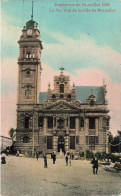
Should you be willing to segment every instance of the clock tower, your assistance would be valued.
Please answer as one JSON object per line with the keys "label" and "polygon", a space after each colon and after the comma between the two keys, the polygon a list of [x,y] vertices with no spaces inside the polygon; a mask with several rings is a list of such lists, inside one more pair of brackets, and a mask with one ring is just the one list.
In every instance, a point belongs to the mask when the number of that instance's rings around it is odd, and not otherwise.
{"label": "clock tower", "polygon": [[40,58],[41,54],[41,50],[43,49],[41,40],[40,39],[40,32],[38,29],[38,24],[34,21],[33,20],[33,14],[31,20],[27,22],[22,31],[22,34],[19,41],[18,40],[19,46],[19,55],[18,62],[19,68],[18,87],[18,96],[17,103],[20,104],[38,104],[39,102],[40,81],[40,74],[42,69],[41,66],[41,62]]}

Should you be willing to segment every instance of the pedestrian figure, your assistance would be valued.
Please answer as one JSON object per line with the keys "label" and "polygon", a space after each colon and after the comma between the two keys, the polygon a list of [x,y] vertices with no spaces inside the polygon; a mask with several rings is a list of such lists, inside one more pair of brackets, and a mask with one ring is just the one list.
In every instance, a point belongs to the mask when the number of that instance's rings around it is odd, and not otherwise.
{"label": "pedestrian figure", "polygon": [[36,151],[36,158],[38,162],[39,155],[38,151],[37,153]]}
{"label": "pedestrian figure", "polygon": [[68,164],[68,155],[67,153],[65,158],[66,162],[66,167]]}
{"label": "pedestrian figure", "polygon": [[93,159],[91,163],[92,163],[93,173],[94,175],[95,173],[95,166],[94,165],[95,161],[95,157],[93,157]]}
{"label": "pedestrian figure", "polygon": [[1,164],[6,164],[6,155],[3,153],[2,152],[1,159]]}
{"label": "pedestrian figure", "polygon": [[56,154],[53,152],[52,154],[53,164],[55,164],[56,158]]}
{"label": "pedestrian figure", "polygon": [[96,173],[97,175],[98,171],[98,159],[94,157],[92,161],[93,174],[95,174]]}
{"label": "pedestrian figure", "polygon": [[96,175],[98,172],[98,160],[99,159],[95,158],[94,166],[96,171]]}
{"label": "pedestrian figure", "polygon": [[64,149],[64,157],[66,152]]}
{"label": "pedestrian figure", "polygon": [[45,152],[43,157],[44,159],[44,168],[47,168],[47,158]]}

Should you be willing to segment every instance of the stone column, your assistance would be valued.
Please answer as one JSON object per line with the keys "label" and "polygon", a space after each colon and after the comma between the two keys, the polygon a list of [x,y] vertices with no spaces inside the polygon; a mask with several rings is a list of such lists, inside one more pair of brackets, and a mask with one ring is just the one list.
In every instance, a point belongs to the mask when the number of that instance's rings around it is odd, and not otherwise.
{"label": "stone column", "polygon": [[95,135],[98,136],[98,132],[99,124],[99,119],[97,117],[95,120],[95,131],[96,131]]}
{"label": "stone column", "polygon": [[66,136],[64,137],[65,141],[65,151],[68,151],[69,149],[69,136]]}
{"label": "stone column", "polygon": [[43,131],[44,129],[44,135],[46,135],[47,131],[47,117],[44,117],[44,124],[43,129],[44,127]]}
{"label": "stone column", "polygon": [[66,134],[69,134],[69,117],[67,115],[66,124]]}
{"label": "stone column", "polygon": [[87,118],[85,118],[84,127],[85,131],[85,135],[88,136],[89,124],[89,119]]}
{"label": "stone column", "polygon": [[76,127],[76,135],[80,134],[79,133],[79,117],[76,117],[76,124],[75,122],[76,126],[75,129]]}
{"label": "stone column", "polygon": [[58,144],[58,136],[53,136],[53,151],[56,152],[59,150],[57,148]]}

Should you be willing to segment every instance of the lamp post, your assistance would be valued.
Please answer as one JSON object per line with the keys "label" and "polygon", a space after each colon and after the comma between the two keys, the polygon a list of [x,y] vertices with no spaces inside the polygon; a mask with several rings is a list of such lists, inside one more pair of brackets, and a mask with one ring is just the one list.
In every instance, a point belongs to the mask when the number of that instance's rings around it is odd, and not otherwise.
{"label": "lamp post", "polygon": [[34,106],[33,104],[33,108],[32,119],[32,155],[34,152]]}

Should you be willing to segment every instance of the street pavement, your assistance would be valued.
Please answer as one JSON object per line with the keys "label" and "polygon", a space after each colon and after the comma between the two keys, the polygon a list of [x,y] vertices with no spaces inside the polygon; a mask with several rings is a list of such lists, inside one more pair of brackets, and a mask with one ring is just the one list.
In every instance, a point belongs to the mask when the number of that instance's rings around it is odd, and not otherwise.
{"label": "street pavement", "polygon": [[87,196],[100,195],[105,196],[103,195],[110,196],[121,196],[121,173],[119,172],[115,173],[106,171],[100,166],[99,169],[98,175],[94,175],[92,172],[92,166],[89,161],[83,160],[71,160],[71,166],[66,166],[64,158],[57,158],[55,166],[52,162],[52,159],[47,159],[48,164],[48,168],[44,168],[44,160],[40,157],[38,161],[36,159],[23,157],[7,156],[7,164],[1,166],[1,196]]}

